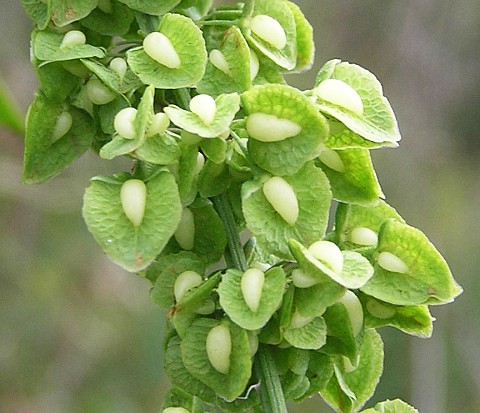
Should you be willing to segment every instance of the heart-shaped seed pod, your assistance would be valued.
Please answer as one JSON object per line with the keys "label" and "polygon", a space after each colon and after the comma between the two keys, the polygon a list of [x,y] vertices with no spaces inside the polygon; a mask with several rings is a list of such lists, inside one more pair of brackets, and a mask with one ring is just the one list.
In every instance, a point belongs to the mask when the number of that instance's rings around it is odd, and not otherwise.
{"label": "heart-shaped seed pod", "polygon": [[317,86],[312,91],[315,95],[324,100],[349,110],[359,116],[362,116],[364,109],[362,100],[359,94],[349,84],[337,79],[326,79]]}
{"label": "heart-shaped seed pod", "polygon": [[112,59],[109,64],[110,69],[116,73],[119,77],[122,81],[127,71],[127,63],[123,58],[117,57],[113,59]]}
{"label": "heart-shaped seed pod", "polygon": [[321,162],[331,169],[337,172],[342,173],[346,171],[345,165],[339,154],[335,151],[326,147],[325,149],[320,152],[319,158]]}
{"label": "heart-shaped seed pod", "polygon": [[214,369],[223,374],[228,374],[230,365],[230,358],[232,346],[230,331],[227,325],[221,324],[212,328],[209,332],[206,339],[206,350],[209,361]]}
{"label": "heart-shaped seed pod", "polygon": [[265,275],[264,272],[256,268],[251,268],[243,273],[241,281],[241,289],[243,297],[247,305],[254,314],[259,308],[262,292],[265,279]]}
{"label": "heart-shaped seed pod", "polygon": [[67,134],[71,128],[73,121],[71,114],[68,112],[62,112],[58,117],[54,128],[52,134],[52,143],[55,142]]}
{"label": "heart-shaped seed pod", "polygon": [[202,276],[194,271],[185,271],[178,275],[175,281],[174,288],[174,294],[176,302],[180,302],[183,297],[185,293],[198,286],[203,282]]}
{"label": "heart-shaped seed pod", "polygon": [[89,100],[94,104],[99,105],[103,105],[111,102],[116,98],[116,94],[105,85],[97,78],[92,78],[87,82],[85,86],[86,90],[86,94]]}
{"label": "heart-shaped seed pod", "polygon": [[276,176],[268,179],[263,185],[263,193],[268,201],[275,210],[288,224],[293,226],[297,221],[299,214],[298,200],[294,191],[290,184],[282,178]]}
{"label": "heart-shaped seed pod", "polygon": [[59,49],[63,49],[78,45],[84,45],[86,42],[86,37],[84,33],[80,31],[76,30],[72,30],[68,32],[64,35],[64,36]]}
{"label": "heart-shaped seed pod", "polygon": [[191,250],[194,248],[195,232],[195,228],[194,217],[191,211],[187,208],[183,208],[180,222],[174,234],[175,239],[182,249],[187,250]]}
{"label": "heart-shaped seed pod", "polygon": [[345,307],[349,317],[352,330],[354,336],[356,337],[362,330],[364,317],[362,304],[356,295],[348,289],[339,301],[339,303],[343,304]]}
{"label": "heart-shaped seed pod", "polygon": [[145,184],[143,181],[136,179],[131,179],[123,182],[120,192],[120,198],[122,207],[125,214],[132,224],[137,227],[141,225],[145,212],[147,193],[147,189]]}
{"label": "heart-shaped seed pod", "polygon": [[209,54],[209,59],[213,66],[214,66],[228,76],[231,76],[231,73],[229,65],[224,55],[221,51],[217,49],[213,49]]}
{"label": "heart-shaped seed pod", "polygon": [[126,139],[135,139],[136,135],[134,124],[135,119],[137,114],[137,109],[130,107],[121,110],[117,113],[114,119],[114,128],[117,133],[121,136]]}
{"label": "heart-shaped seed pod", "polygon": [[379,266],[386,270],[391,272],[402,273],[409,273],[409,268],[400,258],[393,254],[389,252],[381,252],[377,258],[377,262]]}
{"label": "heart-shaped seed pod", "polygon": [[350,233],[349,237],[349,241],[355,244],[363,246],[376,246],[378,242],[378,237],[377,233],[370,229],[365,227],[355,227]]}
{"label": "heart-shaped seed pod", "polygon": [[317,241],[311,245],[308,249],[310,253],[314,256],[314,258],[320,261],[327,266],[337,274],[341,274],[343,267],[343,256],[340,249],[335,243],[328,241]]}
{"label": "heart-shaped seed pod", "polygon": [[275,19],[267,15],[256,15],[252,20],[250,24],[250,28],[254,34],[264,41],[268,43],[275,48],[279,50],[283,49],[287,43],[287,39],[285,31],[279,22]]}
{"label": "heart-shaped seed pod", "polygon": [[160,32],[152,32],[146,36],[143,42],[143,47],[146,54],[154,60],[167,67],[173,69],[178,69],[181,65],[181,61],[179,56],[169,38]]}
{"label": "heart-shaped seed pod", "polygon": [[216,113],[216,105],[215,100],[210,96],[205,94],[197,95],[191,99],[189,104],[190,110],[198,116],[206,125],[210,125],[213,121],[215,117]]}
{"label": "heart-shaped seed pod", "polygon": [[247,118],[246,125],[246,129],[249,135],[254,139],[264,142],[274,142],[281,141],[299,134],[302,130],[301,126],[291,120],[277,117],[277,116],[260,112],[251,114]]}

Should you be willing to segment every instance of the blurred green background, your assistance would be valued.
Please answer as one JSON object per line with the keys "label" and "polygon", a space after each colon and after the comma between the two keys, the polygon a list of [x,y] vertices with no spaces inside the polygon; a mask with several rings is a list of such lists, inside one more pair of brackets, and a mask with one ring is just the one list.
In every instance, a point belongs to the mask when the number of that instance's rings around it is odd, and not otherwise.
{"label": "blurred green background", "polygon": [[[478,273],[480,265],[480,162],[479,122],[480,117],[480,4],[478,0],[421,0],[304,1],[297,1],[315,28],[317,51],[315,67],[309,72],[288,79],[300,88],[309,88],[319,68],[329,59],[338,58],[362,65],[376,74],[397,114],[403,138],[399,149],[374,151],[374,161],[387,201],[394,206],[410,224],[423,230],[447,259],[457,280],[466,290],[453,305],[432,308],[437,320],[431,340],[411,338],[390,329],[381,330],[386,343],[385,374],[370,405],[378,400],[400,397],[414,405],[423,413],[470,413],[480,411],[480,283]],[[0,411],[12,413],[157,413],[168,384],[162,373],[162,343],[164,314],[150,302],[148,283],[119,269],[103,255],[86,229],[81,218],[82,196],[91,176],[125,169],[121,162],[107,163],[88,154],[59,177],[41,186],[26,186],[20,183],[23,146],[22,137],[0,127]],[[29,61],[29,34],[32,26],[24,14],[19,1],[0,0],[0,72],[21,112],[25,113],[37,85]],[[317,397],[300,406],[293,406],[291,412],[329,412]]]}

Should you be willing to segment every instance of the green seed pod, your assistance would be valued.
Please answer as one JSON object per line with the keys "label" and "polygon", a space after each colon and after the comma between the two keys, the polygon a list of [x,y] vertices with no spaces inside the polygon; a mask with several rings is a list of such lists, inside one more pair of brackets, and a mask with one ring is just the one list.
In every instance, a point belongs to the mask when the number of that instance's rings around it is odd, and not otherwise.
{"label": "green seed pod", "polygon": [[295,287],[300,288],[308,288],[318,283],[319,281],[315,279],[312,278],[301,269],[297,268],[292,271],[292,281]]}
{"label": "green seed pod", "polygon": [[339,301],[339,303],[343,304],[345,307],[349,316],[350,321],[354,337],[356,336],[361,332],[363,325],[364,314],[363,313],[363,308],[360,301],[356,295],[348,289]]}
{"label": "green seed pod", "polygon": [[221,324],[211,329],[207,336],[206,343],[206,351],[209,360],[214,369],[223,374],[228,374],[230,365],[230,358],[232,346],[230,331],[227,325]]}
{"label": "green seed pod", "polygon": [[114,128],[117,133],[121,136],[126,139],[135,139],[136,135],[134,124],[135,119],[137,114],[137,109],[130,107],[121,110],[117,113],[114,119]]}
{"label": "green seed pod", "polygon": [[92,103],[98,105],[103,105],[108,103],[112,101],[116,98],[116,94],[105,85],[97,78],[93,78],[86,83],[85,87],[87,96]]}
{"label": "green seed pod", "polygon": [[308,249],[311,254],[318,260],[326,265],[338,274],[341,274],[343,267],[343,256],[341,251],[335,243],[328,241],[317,241],[311,245]]}
{"label": "green seed pod", "polygon": [[393,307],[389,307],[385,305],[374,299],[369,299],[366,304],[366,308],[369,313],[373,316],[377,318],[384,319],[388,319],[394,317],[396,313],[396,309]]}
{"label": "green seed pod", "polygon": [[73,121],[71,114],[68,112],[63,112],[58,116],[52,135],[52,142],[55,142],[67,134],[71,128]]}
{"label": "green seed pod", "polygon": [[147,191],[146,185],[143,181],[136,179],[131,179],[123,182],[120,192],[120,198],[122,207],[125,214],[135,227],[140,226],[143,220],[146,205]]}
{"label": "green seed pod", "polygon": [[376,246],[378,242],[378,237],[377,233],[370,229],[365,227],[357,227],[352,230],[349,236],[349,241],[355,244],[365,246]]}
{"label": "green seed pod", "polygon": [[224,55],[221,51],[217,49],[213,49],[209,54],[209,59],[213,66],[214,66],[225,74],[231,77],[231,73],[229,65]]}
{"label": "green seed pod", "polygon": [[161,412],[164,413],[191,413],[190,411],[182,407],[168,407]]}
{"label": "green seed pod", "polygon": [[363,103],[358,93],[351,86],[340,80],[336,79],[326,79],[311,91],[318,97],[326,101],[342,107],[353,112],[354,113],[359,116],[363,116]]}
{"label": "green seed pod", "polygon": [[379,266],[386,270],[391,272],[402,273],[408,273],[409,269],[407,265],[397,256],[389,252],[381,252],[377,258],[377,262]]}
{"label": "green seed pod", "polygon": [[166,131],[166,130],[170,125],[170,121],[168,117],[165,113],[161,112],[155,114],[151,122],[147,132],[147,137],[151,137],[156,135],[161,134]]}
{"label": "green seed pod", "polygon": [[109,64],[110,69],[114,71],[119,77],[122,81],[127,71],[127,63],[123,58],[117,57],[113,59],[112,59]]}
{"label": "green seed pod", "polygon": [[322,150],[319,156],[320,161],[326,165],[326,166],[335,171],[341,173],[345,172],[346,169],[343,161],[337,152],[328,148],[324,148],[326,149]]}
{"label": "green seed pod", "polygon": [[183,208],[182,214],[180,222],[174,234],[175,239],[180,246],[181,247],[186,250],[192,250],[194,246],[195,230],[194,217],[192,213],[189,208]]}
{"label": "green seed pod", "polygon": [[63,49],[78,45],[84,45],[86,42],[86,37],[84,33],[80,31],[76,30],[71,30],[64,35],[61,45],[60,44],[60,49]]}
{"label": "green seed pod", "polygon": [[262,294],[262,289],[264,284],[265,278],[264,272],[256,268],[250,268],[242,274],[241,285],[241,289],[243,297],[247,305],[252,312],[256,312],[259,307]]}
{"label": "green seed pod", "polygon": [[254,139],[264,142],[274,142],[281,141],[299,134],[302,130],[301,126],[294,122],[288,119],[279,118],[274,115],[259,112],[251,114],[247,118],[246,125],[246,129],[249,135]]}
{"label": "green seed pod", "polygon": [[186,271],[180,274],[179,274],[175,282],[174,287],[174,294],[176,302],[180,302],[183,297],[185,293],[198,286],[203,282],[202,276],[194,271]]}
{"label": "green seed pod", "polygon": [[205,94],[197,95],[191,99],[189,104],[190,110],[198,116],[206,125],[210,125],[213,121],[215,117],[216,113],[216,105],[215,100],[210,96]]}
{"label": "green seed pod", "polygon": [[287,40],[285,31],[279,22],[275,19],[267,15],[256,15],[252,20],[250,24],[251,29],[254,34],[277,49],[281,50],[286,46]]}
{"label": "green seed pod", "polygon": [[275,210],[288,224],[293,226],[296,222],[298,218],[299,212],[298,200],[294,191],[290,184],[280,177],[275,176],[268,179],[263,185],[262,190],[267,200]]}
{"label": "green seed pod", "polygon": [[143,47],[146,54],[154,60],[167,67],[173,69],[178,69],[181,65],[181,61],[179,56],[169,38],[160,32],[152,32],[146,36],[143,42]]}

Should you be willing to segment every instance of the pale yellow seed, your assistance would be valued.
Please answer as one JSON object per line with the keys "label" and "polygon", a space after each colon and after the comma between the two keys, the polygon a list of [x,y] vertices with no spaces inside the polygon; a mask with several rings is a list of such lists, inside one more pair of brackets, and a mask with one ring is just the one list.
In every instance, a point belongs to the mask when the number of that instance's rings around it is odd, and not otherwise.
{"label": "pale yellow seed", "polygon": [[203,281],[202,276],[194,271],[186,271],[180,274],[179,274],[175,282],[174,287],[174,294],[176,302],[180,302],[186,293],[192,289],[200,285]]}
{"label": "pale yellow seed", "polygon": [[397,310],[393,307],[390,307],[379,302],[373,299],[368,299],[366,306],[367,311],[373,316],[377,318],[384,319],[389,319],[395,316]]}
{"label": "pale yellow seed", "polygon": [[80,31],[76,30],[71,30],[65,34],[62,40],[60,47],[60,49],[63,49],[78,45],[84,45],[86,42],[86,37],[84,33]]}
{"label": "pale yellow seed", "polygon": [[182,407],[168,407],[161,412],[164,413],[191,413],[190,411]]}
{"label": "pale yellow seed", "polygon": [[287,39],[285,31],[279,22],[275,19],[267,15],[256,15],[252,20],[250,26],[253,33],[257,36],[264,41],[268,43],[275,48],[280,50],[284,48],[287,43]]}
{"label": "pale yellow seed", "polygon": [[378,242],[378,236],[376,232],[368,228],[364,227],[355,227],[351,232],[349,237],[349,241],[355,244],[363,246],[376,246]]}
{"label": "pale yellow seed", "polygon": [[189,208],[183,208],[182,214],[180,222],[174,234],[175,239],[182,248],[186,250],[191,250],[194,248],[195,232],[195,225],[193,213],[191,212]]}
{"label": "pale yellow seed", "polygon": [[244,300],[247,305],[252,312],[256,312],[258,309],[260,304],[265,277],[264,272],[256,268],[250,268],[242,274],[241,283],[241,289]]}
{"label": "pale yellow seed", "polygon": [[311,277],[307,274],[301,269],[297,268],[292,271],[292,281],[295,287],[300,288],[308,288],[319,283],[319,281]]}
{"label": "pale yellow seed", "polygon": [[257,334],[253,331],[247,331],[249,343],[250,351],[250,356],[253,357],[255,357],[254,356],[258,350],[259,346],[259,340]]}
{"label": "pale yellow seed", "polygon": [[110,69],[112,70],[119,76],[120,80],[123,80],[127,71],[127,62],[122,58],[118,57],[113,59],[112,59],[109,64]]}
{"label": "pale yellow seed", "polygon": [[362,117],[364,109],[362,100],[358,92],[345,82],[337,79],[326,79],[320,83],[317,87],[312,90],[315,95],[324,100],[351,111],[357,115]]}
{"label": "pale yellow seed", "polygon": [[164,133],[170,125],[170,121],[168,117],[165,113],[161,112],[155,114],[151,122],[147,132],[147,137],[151,137],[160,134]]}
{"label": "pale yellow seed", "polygon": [[232,346],[230,331],[227,325],[221,324],[212,328],[209,332],[206,339],[206,350],[209,361],[214,369],[223,374],[228,374],[230,366],[230,358]]}
{"label": "pale yellow seed", "polygon": [[335,243],[328,241],[317,241],[311,245],[308,249],[313,256],[315,258],[320,261],[336,273],[341,274],[343,267],[343,256],[341,251]]}
{"label": "pale yellow seed", "polygon": [[52,142],[55,142],[60,139],[67,134],[70,130],[73,122],[73,118],[69,112],[63,112],[58,116],[52,135]]}
{"label": "pale yellow seed", "polygon": [[302,130],[300,125],[288,119],[280,118],[274,115],[260,112],[251,114],[247,118],[246,127],[247,131],[252,138],[264,142],[275,142],[284,140],[298,135]]}
{"label": "pale yellow seed", "polygon": [[296,195],[291,185],[282,178],[276,176],[268,179],[263,185],[262,190],[267,200],[274,209],[288,224],[293,226],[297,221],[299,214],[299,207]]}
{"label": "pale yellow seed", "polygon": [[395,255],[389,252],[381,252],[377,258],[377,262],[379,266],[386,270],[391,272],[402,273],[409,273],[409,267],[405,263],[405,262]]}
{"label": "pale yellow seed", "polygon": [[205,94],[197,95],[191,99],[189,104],[190,110],[198,116],[206,125],[210,125],[213,121],[215,117],[216,113],[216,105],[215,100],[210,96]]}
{"label": "pale yellow seed", "polygon": [[353,335],[356,336],[361,332],[363,325],[364,316],[363,312],[363,308],[361,303],[357,296],[351,291],[348,289],[338,302],[344,305],[349,317],[352,329]]}
{"label": "pale yellow seed", "polygon": [[143,47],[146,54],[154,60],[167,67],[173,69],[178,69],[181,65],[181,60],[169,38],[162,33],[158,32],[152,32],[146,36],[143,42]]}
{"label": "pale yellow seed", "polygon": [[196,163],[194,173],[194,175],[198,175],[201,171],[203,168],[205,164],[205,158],[203,154],[199,152],[198,151],[197,156]]}
{"label": "pale yellow seed", "polygon": [[328,148],[326,148],[320,153],[319,158],[321,162],[331,169],[337,172],[342,173],[346,171],[345,165],[338,152]]}
{"label": "pale yellow seed", "polygon": [[134,124],[135,119],[137,114],[137,109],[130,107],[121,110],[117,113],[114,119],[114,128],[117,133],[121,136],[126,139],[135,139],[136,135]]}
{"label": "pale yellow seed", "polygon": [[250,54],[249,56],[250,58],[250,80],[252,83],[258,74],[260,66],[259,60],[257,54],[251,49],[249,50]]}
{"label": "pale yellow seed", "polygon": [[296,311],[292,316],[290,323],[290,328],[295,329],[297,329],[302,328],[311,322],[316,317],[310,317],[312,316],[307,317],[302,315],[298,312]]}
{"label": "pale yellow seed", "polygon": [[100,81],[99,79],[93,78],[86,83],[85,87],[87,96],[92,103],[98,105],[103,105],[111,102],[116,98],[116,94]]}
{"label": "pale yellow seed", "polygon": [[229,64],[226,59],[224,55],[220,50],[216,49],[213,49],[209,54],[209,59],[213,66],[214,66],[228,76],[231,76],[231,73]]}
{"label": "pale yellow seed", "polygon": [[134,226],[139,227],[143,220],[146,206],[147,190],[145,183],[143,181],[136,179],[131,179],[124,182],[121,187],[120,196],[121,203],[124,213]]}

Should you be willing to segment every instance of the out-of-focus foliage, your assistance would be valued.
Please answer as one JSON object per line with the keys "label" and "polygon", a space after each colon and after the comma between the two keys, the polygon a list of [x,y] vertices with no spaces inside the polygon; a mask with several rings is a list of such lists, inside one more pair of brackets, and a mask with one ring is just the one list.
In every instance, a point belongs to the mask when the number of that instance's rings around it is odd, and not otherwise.
{"label": "out-of-focus foliage", "polygon": [[[480,361],[477,355],[480,339],[479,278],[476,272],[480,264],[478,207],[480,199],[478,123],[480,103],[480,3],[474,0],[405,2],[297,0],[314,27],[317,47],[317,60],[312,71],[289,79],[299,87],[311,85],[316,72],[332,56],[364,66],[376,73],[396,111],[403,138],[398,149],[374,153],[383,191],[405,219],[426,232],[445,257],[465,291],[454,305],[433,310],[439,319],[433,338],[424,341],[407,337],[388,329],[382,330],[387,349],[385,373],[371,407],[379,400],[401,397],[423,413],[472,412],[480,410]],[[148,301],[148,286],[136,277],[124,273],[102,256],[81,220],[81,197],[91,175],[109,173],[105,164],[88,156],[65,174],[40,187],[20,185],[23,144],[21,138],[0,128],[0,410],[17,413],[37,412],[64,413],[157,412],[163,392],[161,337],[163,333],[163,315]],[[28,54],[30,24],[18,2],[3,2],[0,18],[0,71],[20,106],[25,108],[36,88]],[[303,412],[328,412],[315,398],[300,407]]]}

